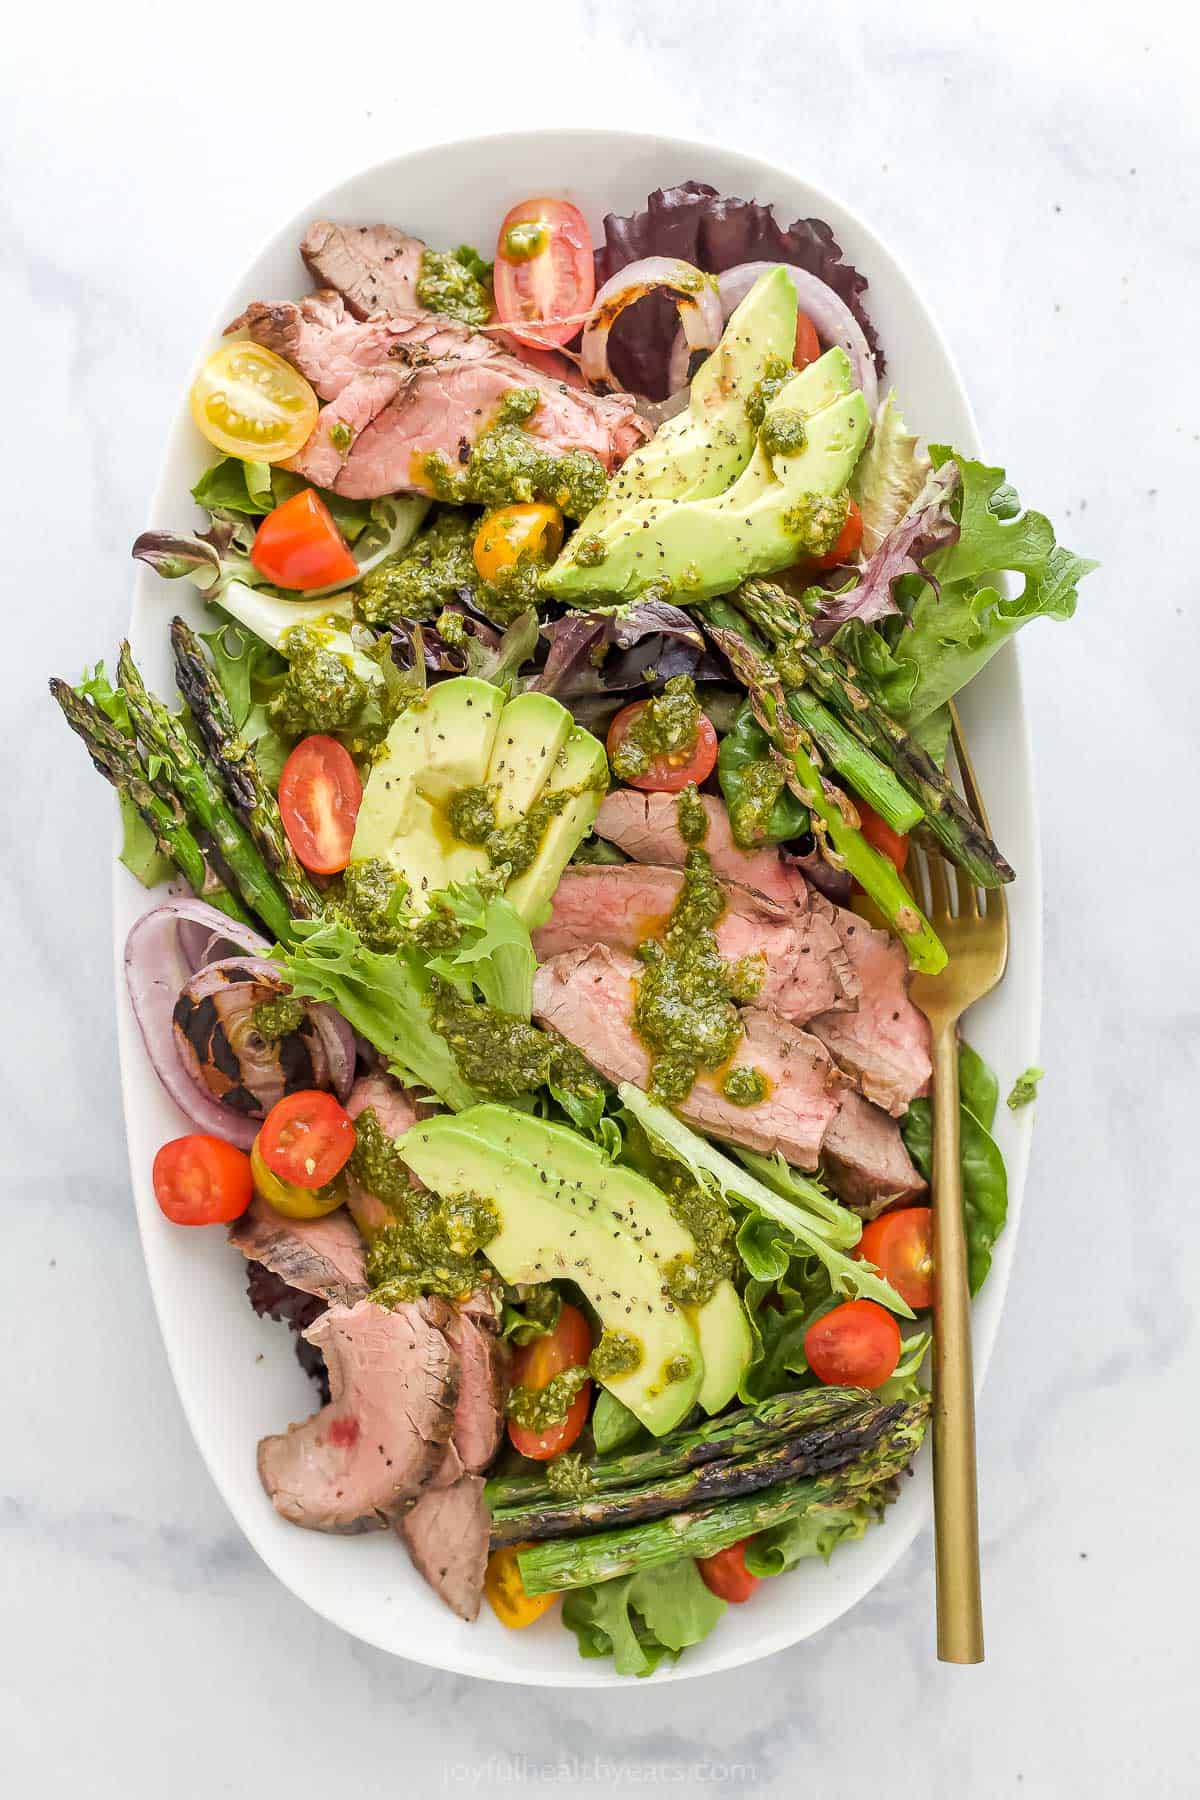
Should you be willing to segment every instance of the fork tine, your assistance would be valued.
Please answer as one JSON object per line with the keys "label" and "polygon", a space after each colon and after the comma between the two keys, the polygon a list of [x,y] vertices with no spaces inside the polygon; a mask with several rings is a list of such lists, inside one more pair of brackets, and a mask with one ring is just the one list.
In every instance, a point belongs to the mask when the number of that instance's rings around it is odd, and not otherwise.
{"label": "fork tine", "polygon": [[954,875],[957,893],[957,916],[974,922],[980,919],[979,890],[966,871],[955,866]]}

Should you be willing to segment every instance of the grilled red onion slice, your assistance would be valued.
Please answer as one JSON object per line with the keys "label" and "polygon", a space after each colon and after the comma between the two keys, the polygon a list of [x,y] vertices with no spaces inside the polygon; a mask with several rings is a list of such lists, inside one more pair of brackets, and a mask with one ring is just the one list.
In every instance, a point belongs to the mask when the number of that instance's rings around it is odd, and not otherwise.
{"label": "grilled red onion slice", "polygon": [[[581,341],[582,371],[589,382],[619,386],[608,360],[608,339],[613,324],[625,308],[659,288],[671,294],[681,319],[681,341],[691,350],[712,349],[719,340],[724,320],[714,279],[682,260],[654,255],[628,265],[604,283],[595,298]],[[672,379],[672,389],[683,384]],[[684,350],[685,377],[687,354]]]}
{"label": "grilled red onion slice", "polygon": [[[260,953],[269,947],[259,935],[199,900],[177,900],[148,911],[132,927],[125,946],[126,978],[133,1008],[151,1063],[171,1098],[198,1127],[248,1150],[257,1132],[259,1119],[220,1100],[201,1077],[194,1049],[186,1067],[178,1048],[173,1016],[182,991],[201,983],[201,998],[220,987],[231,992],[227,978],[211,972],[238,968],[249,978],[244,984],[251,1003],[289,991],[277,969],[258,955],[231,958],[225,953],[231,947]],[[352,1032],[334,1008],[309,1001],[305,1048],[316,1079],[291,1085],[331,1085],[343,1100],[353,1083],[355,1051]],[[226,1073],[231,1077],[234,1063],[230,1060]]]}
{"label": "grilled red onion slice", "polygon": [[[857,386],[861,389],[873,417],[877,403],[878,384],[874,358],[858,320],[835,291],[817,277],[794,264],[761,261],[742,264],[721,273],[717,278],[723,322],[727,318],[762,274],[775,267],[785,267],[796,288],[800,309],[809,317],[824,348],[840,344],[850,358]],[[672,391],[687,381],[691,346],[681,331],[673,345],[669,370],[669,383]]]}

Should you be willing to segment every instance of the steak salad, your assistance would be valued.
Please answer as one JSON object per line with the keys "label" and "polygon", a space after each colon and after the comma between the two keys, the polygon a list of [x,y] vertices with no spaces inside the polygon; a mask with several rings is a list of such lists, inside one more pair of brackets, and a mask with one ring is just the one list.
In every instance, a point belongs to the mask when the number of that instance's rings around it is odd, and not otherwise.
{"label": "steak salad", "polygon": [[[929,1030],[907,983],[947,959],[904,874],[910,839],[927,838],[986,889],[1015,874],[947,772],[951,699],[1028,618],[1068,618],[1088,568],[994,469],[908,430],[855,271],[826,227],[686,181],[592,234],[574,205],[538,195],[501,220],[493,257],[427,243],[395,225],[314,221],[298,248],[297,297],[256,299],[202,364],[189,396],[198,432],[217,455],[192,489],[206,523],[143,533],[133,555],[200,594],[206,623],[169,620],[178,696],[150,693],[130,651],[51,692],[121,802],[125,865],[156,897],[126,942],[128,989],[154,1070],[193,1128],[158,1150],[152,1180],[163,1213],[181,1226],[225,1225],[255,1309],[290,1329],[316,1408],[258,1444],[264,1502],[297,1529],[393,1533],[424,1580],[466,1622],[488,1605],[514,1631],[555,1611],[583,1654],[641,1676],[701,1640],[760,1587],[880,1522],[927,1429],[924,1364],[931,1299]],[[1004,1165],[992,1136],[997,1080],[968,1046],[961,1047],[965,1206],[975,1292],[1007,1210]]]}

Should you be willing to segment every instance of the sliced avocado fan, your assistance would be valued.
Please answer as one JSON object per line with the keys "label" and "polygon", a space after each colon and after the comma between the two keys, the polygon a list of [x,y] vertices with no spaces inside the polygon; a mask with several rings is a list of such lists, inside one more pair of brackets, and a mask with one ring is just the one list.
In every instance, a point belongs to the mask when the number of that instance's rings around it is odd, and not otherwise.
{"label": "sliced avocado fan", "polygon": [[425,912],[431,896],[455,882],[467,882],[505,863],[511,872],[505,894],[528,926],[538,923],[571,856],[592,825],[607,786],[608,772],[603,745],[575,724],[566,708],[550,696],[526,693],[510,700],[493,685],[469,676],[439,682],[397,718],[366,783],[352,847],[351,862],[384,859],[407,883],[412,910]]}

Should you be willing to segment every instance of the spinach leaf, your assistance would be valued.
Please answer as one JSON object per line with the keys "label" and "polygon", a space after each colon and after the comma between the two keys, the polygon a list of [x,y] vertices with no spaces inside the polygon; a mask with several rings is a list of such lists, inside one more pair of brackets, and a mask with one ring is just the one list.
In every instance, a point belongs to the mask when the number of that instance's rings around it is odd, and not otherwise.
{"label": "spinach leaf", "polygon": [[[960,1150],[970,1292],[978,1293],[990,1269],[992,1248],[1003,1229],[1007,1214],[1007,1175],[1002,1155],[989,1129],[967,1105],[966,1096],[970,1091],[977,1103],[983,1103],[990,1121],[994,1118],[997,1088],[995,1078],[968,1045],[960,1046]],[[900,1123],[902,1135],[913,1161],[927,1181],[931,1176],[931,1112],[929,1100],[914,1100]],[[963,1074],[965,1055],[967,1072]]]}
{"label": "spinach leaf", "polygon": [[732,730],[721,741],[718,756],[718,780],[725,799],[736,841],[746,849],[784,842],[803,835],[810,828],[809,812],[788,789],[783,771],[771,756],[769,740],[746,702],[740,710]]}

